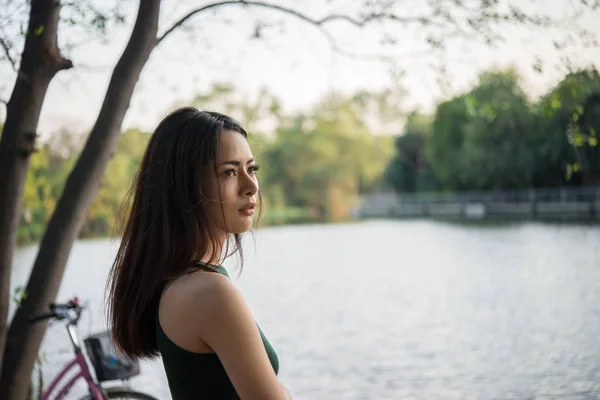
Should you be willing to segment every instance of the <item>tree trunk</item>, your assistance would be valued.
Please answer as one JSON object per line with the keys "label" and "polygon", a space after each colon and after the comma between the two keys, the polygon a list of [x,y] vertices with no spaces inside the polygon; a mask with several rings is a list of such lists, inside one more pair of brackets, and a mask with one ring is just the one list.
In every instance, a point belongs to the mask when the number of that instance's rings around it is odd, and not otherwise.
{"label": "tree trunk", "polygon": [[4,400],[21,400],[25,398],[35,360],[48,323],[28,324],[27,317],[46,311],[49,303],[55,300],[71,248],[82,226],[86,212],[100,184],[103,175],[119,136],[122,123],[141,72],[157,42],[157,34],[160,0],[145,0],[140,2],[136,22],[128,44],[114,70],[98,117],[80,157],[68,178],[63,192],[45,232],[27,287],[28,296],[17,311],[8,331],[4,361],[5,367],[0,378],[0,398]]}
{"label": "tree trunk", "polygon": [[29,23],[20,65],[14,88],[7,106],[7,115],[0,143],[0,326],[0,372],[1,374],[10,296],[10,281],[13,254],[19,225],[21,204],[30,156],[34,149],[37,129],[40,113],[49,83],[58,71],[72,67],[72,63],[61,56],[57,44],[57,36],[60,2],[55,0],[34,0],[31,4]]}

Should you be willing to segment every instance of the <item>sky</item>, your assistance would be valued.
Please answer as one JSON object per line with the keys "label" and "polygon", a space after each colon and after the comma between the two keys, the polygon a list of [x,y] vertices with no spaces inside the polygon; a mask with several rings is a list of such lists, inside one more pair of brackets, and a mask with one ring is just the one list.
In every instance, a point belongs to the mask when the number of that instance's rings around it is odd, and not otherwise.
{"label": "sky", "polygon": [[[276,95],[288,112],[310,109],[317,101],[333,91],[349,94],[362,89],[377,91],[393,86],[388,64],[375,60],[355,59],[333,52],[324,34],[314,26],[272,10],[231,6],[221,8],[218,13],[205,12],[189,20],[188,25],[193,31],[180,30],[169,36],[153,53],[138,82],[124,125],[151,131],[163,116],[177,106],[185,104],[216,82],[227,82],[234,85],[241,99],[252,99],[263,86]],[[560,56],[552,46],[553,32],[509,27],[502,29],[505,43],[493,49],[472,39],[451,41],[443,57],[433,53],[424,43],[422,29],[392,23],[381,26],[370,25],[360,29],[340,20],[326,27],[345,51],[363,55],[388,54],[404,72],[401,84],[407,90],[402,101],[407,110],[417,108],[430,113],[437,102],[468,88],[475,83],[480,72],[493,67],[515,67],[521,74],[525,90],[532,100],[541,95],[560,80],[566,70],[553,68]],[[39,128],[42,135],[64,128],[78,132],[89,132],[97,116],[113,68],[125,46],[133,25],[137,2],[130,0],[118,0],[122,11],[127,15],[127,23],[110,31],[106,36],[90,34],[88,30],[65,28],[58,33],[62,50],[70,43],[75,43],[73,50],[63,50],[75,64],[75,69],[60,72],[51,83],[42,111]],[[356,0],[270,0],[318,19],[331,12],[354,15],[363,2]],[[161,12],[160,32],[190,10],[208,2],[185,0],[164,0]],[[558,16],[567,15],[578,8],[576,0],[519,0],[531,9]],[[574,67],[600,66],[600,48],[575,48],[568,54]],[[578,23],[600,37],[600,9],[583,14]],[[0,98],[8,100],[14,81],[14,73],[4,65],[1,69]],[[398,15],[407,16],[426,11],[424,2],[412,2],[399,0]],[[251,39],[256,21],[267,21],[274,24],[265,30],[265,39]],[[432,62],[444,66],[450,78],[446,88],[437,82],[438,75],[431,66]],[[531,67],[537,56],[544,61],[544,73],[538,74]],[[379,45],[383,33],[397,41],[392,48]],[[98,3],[109,7],[108,0]]]}

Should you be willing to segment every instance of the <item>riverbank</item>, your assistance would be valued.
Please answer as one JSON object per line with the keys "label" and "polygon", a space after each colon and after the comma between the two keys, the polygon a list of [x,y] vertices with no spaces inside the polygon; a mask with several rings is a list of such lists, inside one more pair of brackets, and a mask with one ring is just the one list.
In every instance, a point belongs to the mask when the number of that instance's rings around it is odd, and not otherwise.
{"label": "riverbank", "polygon": [[581,188],[532,189],[507,191],[483,192],[402,194],[390,193],[380,193],[363,198],[355,213],[358,218],[386,218],[417,219],[426,218],[446,220],[468,220],[477,221],[489,220],[512,221],[564,221],[600,223],[600,187]]}
{"label": "riverbank", "polygon": [[[326,218],[316,213],[309,208],[303,207],[283,207],[265,211],[258,222],[258,227],[263,227],[306,224],[321,223],[327,223]],[[116,233],[112,227],[99,227],[98,231],[84,231],[80,234],[78,239],[89,239],[113,237]],[[31,240],[29,235],[26,235],[21,232],[17,245],[19,249],[39,242],[39,240]],[[35,237],[41,236],[42,232],[35,232]],[[24,224],[20,229],[24,230]],[[255,219],[255,227],[256,223],[257,216]]]}

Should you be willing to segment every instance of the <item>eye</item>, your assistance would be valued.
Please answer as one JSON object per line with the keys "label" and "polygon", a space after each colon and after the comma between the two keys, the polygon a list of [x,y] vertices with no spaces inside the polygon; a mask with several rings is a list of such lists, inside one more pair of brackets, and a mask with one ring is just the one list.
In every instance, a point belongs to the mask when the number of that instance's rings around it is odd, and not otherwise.
{"label": "eye", "polygon": [[254,174],[258,171],[260,167],[258,165],[254,165],[249,168],[249,172],[250,174],[254,173]]}
{"label": "eye", "polygon": [[233,169],[229,169],[225,171],[224,170],[224,175],[227,177],[231,177],[236,175],[236,171]]}

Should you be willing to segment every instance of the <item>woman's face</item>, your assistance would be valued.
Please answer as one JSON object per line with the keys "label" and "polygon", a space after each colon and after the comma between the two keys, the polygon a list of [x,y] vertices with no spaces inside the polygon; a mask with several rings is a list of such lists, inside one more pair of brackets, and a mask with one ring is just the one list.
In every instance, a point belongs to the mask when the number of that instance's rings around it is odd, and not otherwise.
{"label": "woman's face", "polygon": [[221,135],[216,163],[216,177],[212,170],[212,166],[207,166],[207,196],[212,200],[208,206],[209,214],[218,229],[224,233],[244,233],[252,228],[252,218],[257,201],[259,186],[256,174],[257,168],[249,144],[242,134],[236,131],[224,130]]}

